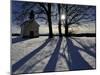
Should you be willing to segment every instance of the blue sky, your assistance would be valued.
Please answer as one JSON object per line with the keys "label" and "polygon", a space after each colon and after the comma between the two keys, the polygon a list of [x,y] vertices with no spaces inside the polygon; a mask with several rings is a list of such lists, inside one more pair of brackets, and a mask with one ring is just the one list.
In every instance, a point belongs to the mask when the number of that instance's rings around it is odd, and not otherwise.
{"label": "blue sky", "polygon": [[[27,4],[27,3],[32,3],[33,5],[37,3],[34,3],[34,2],[24,2],[24,1],[12,1],[11,10],[13,12],[11,13],[12,14],[12,24],[14,24],[19,21],[18,20],[16,20],[16,17],[18,17],[20,15],[21,12],[24,12],[24,9],[26,9],[26,7],[28,8],[28,6],[24,7],[22,6],[23,5],[23,3],[26,3]],[[92,16],[92,18],[95,18],[96,17],[96,7],[95,6],[92,6],[93,8],[92,10],[87,11],[88,15],[95,14]],[[52,18],[53,20],[52,19],[54,25],[54,23],[57,24],[58,23],[58,17],[54,17]],[[27,11],[26,17],[24,17],[24,20],[27,20],[28,18],[27,18],[28,17],[29,10]],[[45,22],[45,20],[39,19],[37,20],[38,23],[40,23],[40,22]],[[55,6],[55,8],[52,8],[53,11],[57,12],[57,7]],[[38,9],[34,7],[32,8],[33,10],[39,10]],[[23,18],[20,17],[20,20],[23,20]],[[45,3],[44,3],[45,4]],[[56,4],[55,5],[56,5]],[[85,7],[85,6],[84,7]],[[18,13],[19,13],[19,14]],[[37,15],[36,15],[37,16]],[[43,15],[42,15],[43,16]]]}

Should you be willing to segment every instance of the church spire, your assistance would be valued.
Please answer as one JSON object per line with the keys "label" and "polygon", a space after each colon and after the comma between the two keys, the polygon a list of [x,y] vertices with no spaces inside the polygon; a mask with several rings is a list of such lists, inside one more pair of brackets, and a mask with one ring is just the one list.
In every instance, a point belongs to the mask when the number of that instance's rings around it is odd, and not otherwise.
{"label": "church spire", "polygon": [[34,11],[32,9],[29,14],[29,18],[30,20],[34,19]]}

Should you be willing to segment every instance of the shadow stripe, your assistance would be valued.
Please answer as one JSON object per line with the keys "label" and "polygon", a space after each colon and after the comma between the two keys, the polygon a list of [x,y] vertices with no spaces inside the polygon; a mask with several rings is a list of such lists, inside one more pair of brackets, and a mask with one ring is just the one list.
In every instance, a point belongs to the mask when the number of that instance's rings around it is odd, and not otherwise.
{"label": "shadow stripe", "polygon": [[41,46],[34,50],[32,50],[34,51],[30,53],[24,57],[14,64],[12,66],[12,72],[14,72],[18,69],[23,65],[31,58],[42,49],[48,44],[46,43],[49,43],[51,39],[49,37]]}

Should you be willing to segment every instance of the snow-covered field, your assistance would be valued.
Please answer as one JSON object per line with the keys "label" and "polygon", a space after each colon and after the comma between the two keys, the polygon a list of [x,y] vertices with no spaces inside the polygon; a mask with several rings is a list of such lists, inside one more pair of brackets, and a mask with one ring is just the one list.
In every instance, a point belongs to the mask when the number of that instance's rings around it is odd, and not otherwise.
{"label": "snow-covered field", "polygon": [[[57,36],[51,39],[45,36],[46,37],[42,36],[38,38],[28,39],[27,39],[20,41],[12,43],[11,50],[11,59],[13,72],[14,74],[21,73],[27,73],[42,72],[59,71],[77,70],[90,69],[96,68],[96,49],[95,45],[96,45],[95,37],[76,37],[68,38],[66,39],[65,37],[61,38],[57,37]],[[22,39],[19,37],[12,37],[12,39],[16,38],[18,39]]]}

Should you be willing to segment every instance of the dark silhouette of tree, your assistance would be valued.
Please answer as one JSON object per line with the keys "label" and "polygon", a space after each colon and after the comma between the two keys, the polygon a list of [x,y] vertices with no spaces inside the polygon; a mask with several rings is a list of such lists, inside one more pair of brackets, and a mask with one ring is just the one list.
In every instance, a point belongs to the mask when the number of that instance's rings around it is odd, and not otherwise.
{"label": "dark silhouette of tree", "polygon": [[48,23],[49,27],[49,34],[50,36],[48,37],[52,38],[53,36],[52,27],[51,14],[51,4],[49,2],[48,7],[48,14],[47,12],[48,17],[48,21],[49,25]]}
{"label": "dark silhouette of tree", "polygon": [[[86,5],[51,4],[51,3],[32,3],[32,2],[19,2],[19,1],[13,1],[13,4],[14,5],[12,9],[14,8],[14,9],[16,9],[16,11],[12,11],[12,14],[14,14],[15,17],[15,20],[17,20],[19,22],[20,21],[21,24],[23,21],[25,21],[26,18],[27,18],[28,15],[29,15],[30,10],[33,10],[34,11],[35,17],[34,18],[39,20],[39,19],[42,20],[48,24],[48,27],[49,27],[49,36],[51,38],[53,37],[53,31],[52,31],[52,23],[54,20],[52,19],[55,16],[57,17],[56,23],[58,21],[58,31],[59,31],[59,35],[61,36],[62,35],[62,31],[61,31],[61,23],[63,22],[61,21],[61,14],[62,14],[61,10],[62,10],[63,7],[63,11],[65,12],[65,16],[67,16],[65,17],[64,26],[65,27],[65,36],[68,36],[68,27],[73,24],[81,25],[81,23],[86,22],[86,21],[89,22],[89,21],[95,21],[95,13],[92,13],[92,11],[91,10],[95,11],[95,6],[86,6]],[[20,6],[20,11],[17,11],[17,9],[15,8],[14,7]],[[54,11],[54,9],[57,9],[57,11]],[[19,3],[17,3],[17,2],[19,2]],[[19,5],[16,5],[19,4]],[[32,17],[29,17],[32,18]],[[14,2],[16,2],[14,3]],[[91,11],[91,12],[90,11]],[[14,20],[14,19],[13,20]]]}
{"label": "dark silhouette of tree", "polygon": [[78,5],[64,5],[66,18],[65,21],[65,26],[64,24],[65,28],[65,36],[68,36],[68,29],[69,25],[70,25],[74,24],[81,25],[81,23],[93,21],[95,21],[95,13],[89,11],[92,11],[90,10],[96,11],[94,9],[96,8],[94,6],[90,6]]}
{"label": "dark silhouette of tree", "polygon": [[[34,18],[37,19],[41,19],[46,20],[47,24],[48,22],[49,32],[49,37],[52,38],[53,37],[52,24],[51,15],[52,17],[51,7],[51,3],[39,3],[25,2],[21,2],[23,3],[19,2],[21,3],[21,7],[20,10],[22,11],[18,12],[17,13],[15,20],[20,21],[22,23],[23,22],[26,17],[27,19],[27,16],[30,10],[34,10],[33,11],[30,12],[30,17],[28,18],[32,19],[34,15],[35,14],[36,15],[38,15]],[[33,13],[33,12],[34,11],[34,14],[31,14]],[[16,0],[15,3],[16,5]],[[22,8],[22,9],[21,10],[21,8]],[[37,11],[37,9],[38,9],[38,10]],[[15,13],[15,12],[14,11],[14,13]],[[22,22],[22,20],[23,20],[23,21]]]}
{"label": "dark silhouette of tree", "polygon": [[60,38],[62,36],[61,27],[61,6],[62,5],[58,4],[58,14],[59,16],[58,27]]}
{"label": "dark silhouette of tree", "polygon": [[[47,17],[48,24],[49,28],[49,37],[52,38],[53,36],[52,26],[51,13],[51,3],[43,4],[44,3],[39,3],[39,5],[44,9],[43,13],[44,11]],[[41,18],[43,18],[42,16]]]}
{"label": "dark silhouette of tree", "polygon": [[[65,36],[68,36],[68,25],[67,18],[68,20],[67,13],[64,14],[66,15],[65,22]],[[66,4],[65,12],[69,11],[68,10],[68,6]]]}

